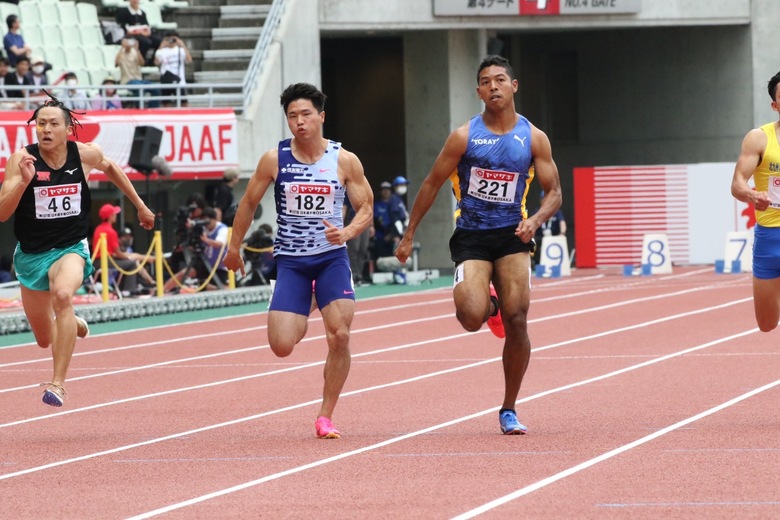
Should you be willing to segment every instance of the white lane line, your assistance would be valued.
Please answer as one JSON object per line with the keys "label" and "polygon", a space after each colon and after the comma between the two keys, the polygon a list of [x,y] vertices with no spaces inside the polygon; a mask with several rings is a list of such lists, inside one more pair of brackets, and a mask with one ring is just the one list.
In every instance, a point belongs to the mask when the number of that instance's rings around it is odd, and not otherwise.
{"label": "white lane line", "polygon": [[[235,354],[241,354],[257,350],[266,349],[270,346],[266,345],[256,346],[184,358],[178,358],[173,360],[103,372],[71,378],[66,381],[70,382],[84,380],[113,375],[166,366]],[[404,325],[447,318],[452,318],[452,314],[448,314],[439,316],[415,319],[404,322],[399,322],[361,329],[352,333],[367,332],[389,328],[393,328]],[[17,387],[0,389],[0,394],[9,392],[39,387],[38,383]],[[300,343],[308,342],[325,339],[325,335],[313,336],[302,339]]]}
{"label": "white lane line", "polygon": [[[220,385],[323,365],[325,361],[321,361],[262,373],[181,388],[83,407],[0,424],[0,428],[8,427],[31,422],[123,403]],[[724,308],[749,300],[749,298],[653,320],[556,343],[532,349],[532,353],[553,349],[627,331],[651,326],[669,321]],[[391,347],[352,355],[352,359],[443,341],[486,332],[486,328],[474,333],[463,333],[451,336]],[[68,381],[74,381],[118,373],[171,364],[182,360],[178,360],[139,367],[134,367],[117,371],[73,378]],[[379,326],[363,330],[376,330],[390,327],[395,328],[403,322]],[[0,391],[0,393],[12,390],[35,388],[39,385],[24,386]],[[302,342],[324,339],[324,335],[303,339]],[[246,351],[269,347],[266,345],[262,347],[252,347],[235,352]],[[485,361],[494,362],[501,361],[500,356]],[[408,323],[415,323],[422,320],[414,320]],[[207,357],[213,357],[220,354],[213,354]],[[534,319],[528,322],[533,323]],[[201,359],[201,357],[191,359]]]}
{"label": "white lane line", "polygon": [[[219,428],[242,423],[319,403],[321,398],[261,413],[169,435],[56,462],[11,473],[0,475],[0,480],[3,480],[106,455],[183,437]],[[599,381],[674,358],[757,332],[758,328],[713,341],[617,370],[605,374],[538,393],[517,401],[518,404],[575,388]],[[499,407],[495,407],[392,439],[364,448],[324,460],[328,462],[380,447],[409,438],[498,411]],[[500,357],[471,364],[435,372],[402,380],[343,393],[341,397],[345,397],[397,386],[496,362]],[[306,465],[305,469],[315,466]],[[463,337],[472,333],[463,333]]]}
{"label": "white lane line", "polygon": [[619,447],[532,484],[453,518],[453,520],[464,520],[472,518],[518,498],[540,489],[548,485],[570,476],[669,433],[741,402],[756,395],[780,385],[780,380],[775,381],[750,391],[698,414],[680,421],[651,434]]}
{"label": "white lane line", "polygon": [[[131,517],[129,520],[139,520],[156,516],[239,491],[294,474],[393,444],[447,427],[471,420],[498,411],[501,407],[495,407],[420,430],[399,436],[361,448],[292,468],[237,485],[173,504]],[[581,381],[539,393],[517,401],[518,404],[575,388],[596,382],[647,366],[658,363],[738,338],[758,332],[757,328],[723,338],[645,362]],[[753,394],[758,392],[754,390]]]}
{"label": "white lane line", "polygon": [[[268,325],[261,325],[247,328],[222,330],[218,332],[198,334],[142,343],[138,344],[79,352],[74,353],[73,358],[78,357],[129,350],[146,347],[163,345],[226,335],[265,330]],[[385,312],[389,310],[399,310],[421,306],[429,307],[431,305],[441,303],[452,303],[452,298],[385,307],[384,308],[359,311],[355,315],[369,314],[377,312]],[[51,361],[49,357],[0,364],[0,368]],[[111,336],[136,332],[126,330],[96,335],[90,335],[90,338]],[[217,318],[198,321],[197,323],[212,321],[231,319],[231,318]],[[32,346],[40,350],[35,344],[29,343],[21,346],[28,347]],[[151,327],[142,331],[146,332],[161,327]],[[322,320],[320,316],[314,319]],[[170,324],[164,328],[171,328]]]}
{"label": "white lane line", "polygon": [[[173,394],[212,387],[300,370],[308,368],[324,366],[325,360],[315,362],[290,366],[286,368],[280,369],[197,385],[169,390],[106,402],[79,408],[62,411],[0,424],[0,429],[23,424],[101,408]],[[464,332],[460,334],[396,346],[352,355],[352,359],[405,349],[425,345],[453,340],[472,335],[473,333]],[[481,360],[473,364],[466,365],[462,368],[466,368],[500,360],[500,357],[487,360]],[[430,375],[439,375],[446,372],[436,372]],[[291,409],[299,408],[295,404]],[[311,404],[307,401],[303,406]],[[458,368],[449,370],[461,370]],[[342,396],[350,394],[343,393]]]}
{"label": "white lane line", "polygon": [[[529,325],[546,321],[606,310],[625,305],[636,303],[640,303],[683,295],[707,289],[707,287],[698,288],[639,298],[563,313],[556,314],[527,320]],[[67,381],[76,381],[124,373],[180,363],[248,352],[263,348],[268,348],[268,345],[263,345],[193,357],[181,358],[164,362],[99,373],[72,378]],[[352,330],[352,334],[368,332],[426,321],[452,318],[453,314],[446,314],[427,318],[422,318],[385,325]],[[19,387],[0,389],[0,394],[8,392],[34,388],[39,385],[32,384]],[[29,363],[48,361],[48,359],[37,359],[28,361],[18,362],[0,365],[1,368]],[[721,304],[725,306],[742,303],[752,299],[751,297]],[[189,337],[194,338],[218,336],[222,333],[212,333]],[[324,339],[324,335],[305,338],[301,342]],[[158,342],[163,343],[184,341],[188,338],[177,338]],[[706,312],[720,307],[716,306],[696,311],[691,311],[692,315],[698,312]],[[116,350],[132,348],[137,348],[142,345],[120,347]],[[106,352],[106,351],[83,352],[83,355]],[[153,342],[144,345],[153,345],[159,343]],[[691,314],[682,314],[676,316],[686,316]],[[668,319],[663,317],[659,322]],[[79,356],[78,352],[74,357]],[[244,331],[253,329],[243,329]]]}

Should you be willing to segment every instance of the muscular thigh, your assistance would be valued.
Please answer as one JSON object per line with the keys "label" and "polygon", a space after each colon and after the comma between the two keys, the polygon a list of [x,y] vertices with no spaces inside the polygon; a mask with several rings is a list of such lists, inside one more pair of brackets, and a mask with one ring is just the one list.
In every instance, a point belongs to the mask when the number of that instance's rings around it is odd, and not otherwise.
{"label": "muscular thigh", "polygon": [[461,262],[455,267],[454,279],[453,296],[457,308],[460,312],[473,313],[482,315],[487,307],[489,297],[488,288],[493,270],[493,265],[490,261],[472,259]]}
{"label": "muscular thigh", "polygon": [[530,303],[530,282],[531,278],[530,271],[530,253],[517,253],[500,258],[494,263],[493,282],[501,302],[502,312],[505,316],[516,313],[527,313]]}

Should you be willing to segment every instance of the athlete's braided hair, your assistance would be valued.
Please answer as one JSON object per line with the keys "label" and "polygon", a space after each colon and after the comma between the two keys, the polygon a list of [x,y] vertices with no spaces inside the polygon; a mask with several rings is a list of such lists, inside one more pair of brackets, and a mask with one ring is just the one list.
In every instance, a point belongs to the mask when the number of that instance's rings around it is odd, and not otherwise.
{"label": "athlete's braided hair", "polygon": [[84,112],[76,112],[66,107],[63,103],[50,93],[44,89],[43,91],[50,99],[47,100],[34,111],[30,119],[28,119],[27,124],[37,119],[39,111],[43,108],[50,107],[61,108],[65,121],[67,127],[73,126],[73,133],[74,137],[77,137],[77,127],[83,127],[74,114],[81,115],[87,114]]}

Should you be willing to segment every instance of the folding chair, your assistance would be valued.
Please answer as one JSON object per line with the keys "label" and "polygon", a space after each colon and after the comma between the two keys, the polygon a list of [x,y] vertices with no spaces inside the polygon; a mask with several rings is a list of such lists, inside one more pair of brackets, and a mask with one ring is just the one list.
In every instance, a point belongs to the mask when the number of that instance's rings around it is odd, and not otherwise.
{"label": "folding chair", "polygon": [[[112,292],[116,295],[117,299],[122,299],[123,297],[120,285],[122,280],[122,274],[117,270],[109,267],[108,271],[109,292]],[[101,279],[102,281],[102,268],[96,267],[95,271],[90,275],[89,280],[92,292],[99,296],[102,292]]]}

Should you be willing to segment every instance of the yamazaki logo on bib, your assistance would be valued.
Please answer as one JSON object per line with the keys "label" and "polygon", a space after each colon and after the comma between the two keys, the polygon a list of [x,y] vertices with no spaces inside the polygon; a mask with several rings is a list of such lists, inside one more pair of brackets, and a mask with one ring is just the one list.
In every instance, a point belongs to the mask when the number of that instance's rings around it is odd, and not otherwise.
{"label": "yamazaki logo on bib", "polygon": [[476,175],[481,178],[488,180],[512,181],[516,176],[516,174],[512,173],[479,169],[478,168],[474,170]]}
{"label": "yamazaki logo on bib", "polygon": [[516,195],[518,181],[520,174],[516,172],[510,172],[490,170],[472,167],[469,182],[468,194],[472,196],[488,202],[513,203]]}
{"label": "yamazaki logo on bib", "polygon": [[65,185],[63,186],[52,187],[44,188],[40,188],[39,194],[43,197],[52,197],[68,195],[76,195],[79,191],[80,185]]}
{"label": "yamazaki logo on bib", "polygon": [[290,191],[293,193],[304,194],[327,194],[331,193],[332,188],[330,185],[312,184],[295,184],[290,187]]}

